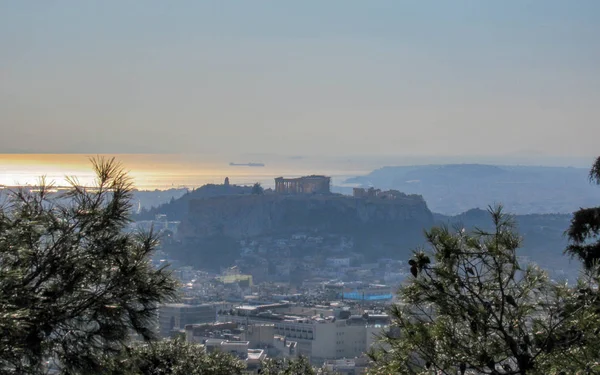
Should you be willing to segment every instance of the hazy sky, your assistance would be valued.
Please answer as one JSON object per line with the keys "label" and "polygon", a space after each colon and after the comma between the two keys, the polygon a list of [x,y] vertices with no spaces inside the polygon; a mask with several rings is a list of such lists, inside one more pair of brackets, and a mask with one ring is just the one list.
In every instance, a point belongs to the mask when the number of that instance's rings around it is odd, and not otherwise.
{"label": "hazy sky", "polygon": [[132,1],[30,1],[0,0],[0,152],[118,153],[153,152],[237,153],[275,153],[297,155],[367,154],[468,155],[529,155],[588,156],[598,154],[600,134],[600,0],[430,1],[352,1],[348,0],[282,1]]}

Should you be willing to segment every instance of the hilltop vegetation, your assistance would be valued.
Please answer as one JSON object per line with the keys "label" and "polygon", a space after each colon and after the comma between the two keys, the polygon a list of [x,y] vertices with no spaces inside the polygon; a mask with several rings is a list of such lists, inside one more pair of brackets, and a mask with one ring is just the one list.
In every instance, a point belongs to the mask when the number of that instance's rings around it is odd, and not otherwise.
{"label": "hilltop vegetation", "polygon": [[193,190],[188,191],[176,199],[171,199],[169,202],[158,205],[149,209],[144,209],[138,214],[133,216],[135,220],[153,220],[156,214],[165,214],[171,220],[175,220],[179,221],[186,217],[188,212],[190,201],[197,199],[205,199],[220,196],[236,195],[251,194],[252,187],[232,185],[223,185],[209,184]]}

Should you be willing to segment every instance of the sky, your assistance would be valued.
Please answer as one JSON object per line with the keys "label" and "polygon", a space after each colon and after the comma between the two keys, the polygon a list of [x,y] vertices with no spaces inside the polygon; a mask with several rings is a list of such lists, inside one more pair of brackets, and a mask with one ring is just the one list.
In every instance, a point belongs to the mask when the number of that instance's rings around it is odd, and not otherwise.
{"label": "sky", "polygon": [[356,1],[352,0],[254,1],[147,0],[141,1],[22,1],[0,0],[0,153],[190,153],[216,156],[233,154],[336,155],[506,156],[596,157],[600,135],[600,4],[597,0],[417,1]]}

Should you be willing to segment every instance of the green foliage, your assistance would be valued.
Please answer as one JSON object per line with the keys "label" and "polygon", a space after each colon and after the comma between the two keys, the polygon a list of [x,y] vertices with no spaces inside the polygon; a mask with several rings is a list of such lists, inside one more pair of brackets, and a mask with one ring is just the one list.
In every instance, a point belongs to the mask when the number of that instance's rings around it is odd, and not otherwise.
{"label": "green foliage", "polygon": [[[375,364],[373,373],[428,374],[438,372],[446,374],[548,374],[566,370],[569,356],[577,356],[577,360],[571,360],[570,366],[581,371],[594,362],[592,353],[599,348],[597,338],[593,335],[597,321],[597,312],[593,307],[598,293],[592,293],[590,281],[581,281],[580,289],[572,289],[567,286],[550,282],[545,272],[534,266],[521,267],[516,252],[521,242],[511,219],[498,207],[489,210],[495,227],[491,232],[480,231],[470,234],[461,229],[453,232],[446,228],[434,228],[425,234],[432,251],[417,251],[409,263],[414,276],[399,291],[400,303],[391,308],[393,327],[382,339],[382,349],[371,354]],[[588,289],[589,293],[584,295],[578,291]]]}
{"label": "green foliage", "polygon": [[261,185],[261,184],[257,182],[257,183],[254,184],[252,188],[251,193],[255,195],[263,195],[264,193],[264,189]]}
{"label": "green foliage", "polygon": [[589,178],[591,182],[600,185],[600,157],[598,157],[593,164],[589,174]]}
{"label": "green foliage", "polygon": [[[583,208],[575,212],[572,219],[571,224],[567,232],[570,243],[565,251],[568,254],[579,258],[587,269],[590,269],[600,262],[600,207],[595,207],[591,208]],[[591,182],[600,185],[600,157],[598,157],[590,170],[589,177]]]}
{"label": "green foliage", "polygon": [[570,242],[565,251],[572,256],[578,257],[588,269],[600,261],[600,207],[583,208],[575,212],[571,221],[571,224],[567,232]]}
{"label": "green foliage", "polygon": [[600,284],[599,271],[597,267],[592,267],[579,281],[575,288],[567,289],[561,303],[563,307],[561,312],[562,316],[567,318],[564,324],[556,330],[550,338],[554,347],[552,351],[541,354],[538,360],[543,365],[541,373],[550,374],[557,374],[561,373],[570,374],[600,374],[600,295],[597,288]]}
{"label": "green foliage", "polygon": [[218,351],[207,354],[199,344],[186,343],[182,338],[153,342],[134,346],[129,350],[127,355],[108,361],[104,373],[112,375],[235,375],[242,374],[246,364],[229,354]]}
{"label": "green foliage", "polygon": [[171,220],[180,221],[187,217],[190,205],[193,200],[200,200],[214,197],[249,194],[251,191],[251,187],[231,185],[227,186],[222,185],[208,184],[185,193],[178,198],[149,209],[142,208],[141,212],[133,217],[136,220],[154,220],[156,214],[165,214]]}
{"label": "green foliage", "polygon": [[268,359],[261,365],[260,374],[265,375],[314,375],[318,374],[317,370],[313,368],[307,358],[302,356],[298,358],[289,360],[285,359]]}
{"label": "green foliage", "polygon": [[71,190],[57,197],[50,195],[51,186],[42,179],[36,191],[22,189],[9,193],[8,201],[0,210],[0,373],[34,374],[43,373],[44,361],[56,361],[65,373],[95,373],[100,371],[105,357],[121,351],[127,343],[132,332],[146,339],[153,338],[157,304],[174,296],[177,285],[165,268],[156,269],[150,264],[149,257],[159,241],[154,233],[124,233],[131,209],[132,185],[128,177],[114,160],[91,160],[97,176],[96,187],[82,188],[75,179],[71,180]]}

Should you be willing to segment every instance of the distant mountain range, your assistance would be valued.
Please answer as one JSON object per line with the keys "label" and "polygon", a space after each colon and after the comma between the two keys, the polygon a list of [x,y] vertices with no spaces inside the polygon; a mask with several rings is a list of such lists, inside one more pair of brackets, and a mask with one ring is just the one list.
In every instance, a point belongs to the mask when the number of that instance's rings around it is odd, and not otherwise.
{"label": "distant mountain range", "polygon": [[418,194],[423,196],[432,211],[448,215],[455,215],[473,208],[483,208],[496,203],[502,203],[508,212],[515,214],[550,213],[572,213],[581,207],[596,206],[600,203],[600,188],[590,185],[587,178],[589,170],[584,168],[516,166],[500,166],[476,164],[449,164],[440,165],[385,167],[375,170],[367,175],[347,179],[345,183],[367,187],[371,186],[381,189],[396,189],[408,194]]}

